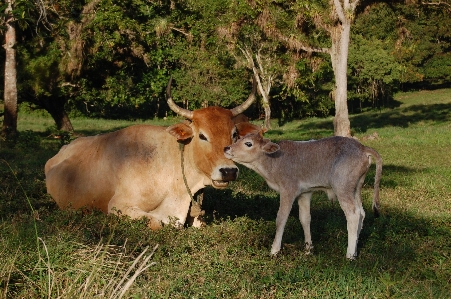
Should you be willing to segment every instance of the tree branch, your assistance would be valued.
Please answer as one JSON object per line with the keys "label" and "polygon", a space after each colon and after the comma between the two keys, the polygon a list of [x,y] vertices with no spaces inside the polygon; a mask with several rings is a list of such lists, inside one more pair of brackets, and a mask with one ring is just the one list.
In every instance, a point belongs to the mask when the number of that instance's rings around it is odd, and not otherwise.
{"label": "tree branch", "polygon": [[356,8],[359,4],[360,0],[355,0],[355,1],[351,3],[351,8],[352,12],[355,12]]}
{"label": "tree branch", "polygon": [[320,53],[330,53],[330,48],[322,48],[312,47],[297,39],[292,35],[288,36],[283,35],[282,33],[278,32],[276,38],[278,39],[284,43],[291,49],[298,51],[302,50],[303,51],[311,53],[313,52]]}
{"label": "tree branch", "polygon": [[[339,20],[343,23],[345,23],[347,21],[343,11],[343,9],[342,5],[339,0],[334,0],[334,6]],[[349,6],[349,1],[345,1],[345,4],[348,3]]]}
{"label": "tree branch", "polygon": [[448,10],[450,10],[451,8],[451,3],[450,3],[443,1],[422,1],[421,4],[426,5],[438,5],[436,6],[444,5],[449,7]]}

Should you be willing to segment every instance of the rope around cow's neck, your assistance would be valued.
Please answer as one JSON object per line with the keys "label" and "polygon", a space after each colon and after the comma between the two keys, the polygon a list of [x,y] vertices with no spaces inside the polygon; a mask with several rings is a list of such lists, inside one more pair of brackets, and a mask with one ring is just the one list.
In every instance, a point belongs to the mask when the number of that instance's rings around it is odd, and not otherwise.
{"label": "rope around cow's neck", "polygon": [[199,217],[197,216],[203,215],[203,210],[202,212],[201,206],[194,198],[190,189],[188,185],[184,170],[184,149],[185,145],[183,143],[179,143],[179,147],[181,154],[181,165],[183,180],[188,193],[191,199],[192,205],[191,204],[190,216],[194,218]]}

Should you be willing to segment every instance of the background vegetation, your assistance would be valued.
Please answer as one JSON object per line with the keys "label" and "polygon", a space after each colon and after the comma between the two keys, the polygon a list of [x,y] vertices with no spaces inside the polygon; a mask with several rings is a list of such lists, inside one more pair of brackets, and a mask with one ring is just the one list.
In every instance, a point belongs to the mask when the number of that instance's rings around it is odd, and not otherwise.
{"label": "background vegetation", "polygon": [[[16,0],[14,13],[17,20],[17,45],[19,101],[29,103],[34,108],[44,108],[53,116],[58,117],[55,111],[64,107],[74,115],[115,119],[144,119],[167,116],[168,110],[163,93],[170,74],[175,78],[174,98],[183,106],[191,109],[209,105],[233,106],[242,101],[250,91],[251,72],[239,47],[249,49],[266,59],[266,71],[275,76],[270,96],[273,117],[287,120],[313,116],[334,115],[331,93],[333,89],[333,74],[328,55],[289,50],[285,44],[269,38],[265,32],[265,11],[270,11],[278,21],[273,25],[283,32],[305,32],[306,42],[319,47],[330,47],[329,41],[315,26],[316,9],[327,6],[328,1],[275,1],[199,0],[167,1],[115,0],[39,1],[35,3]],[[432,5],[438,1],[362,1],[352,27],[351,46],[349,56],[348,104],[351,112],[358,112],[368,107],[389,107],[396,104],[392,99],[396,91],[450,86],[451,76],[451,21],[449,4]],[[252,119],[258,119],[264,111],[258,103],[248,111]],[[3,69],[4,51],[0,51],[0,69]],[[296,19],[295,12],[303,11],[303,17]],[[5,33],[0,26],[0,38]]]}
{"label": "background vegetation", "polygon": [[[123,292],[127,298],[448,298],[451,291],[451,165],[449,154],[451,150],[451,93],[448,88],[439,90],[401,93],[394,97],[398,107],[365,112],[351,117],[351,125],[361,142],[378,150],[385,160],[381,188],[382,216],[376,220],[371,213],[372,184],[374,177],[374,165],[367,177],[363,195],[364,206],[367,213],[359,244],[359,258],[351,263],[345,259],[347,237],[345,217],[338,205],[330,202],[320,192],[314,196],[312,207],[312,234],[315,247],[313,256],[305,256],[302,252],[303,236],[295,205],[285,230],[283,251],[275,258],[270,258],[269,252],[275,231],[275,219],[278,207],[278,195],[269,189],[261,178],[243,167],[240,178],[229,189],[221,191],[207,188],[204,202],[207,226],[201,229],[187,228],[180,230],[168,227],[156,232],[150,231],[144,221],[133,221],[115,216],[83,211],[70,212],[58,210],[45,190],[43,165],[60,147],[62,140],[54,138],[56,131],[51,119],[35,110],[20,114],[18,141],[14,149],[1,144],[0,155],[0,298],[82,298],[105,297],[118,298]],[[279,124],[276,120],[267,136],[274,140],[318,138],[333,135],[332,118],[311,118]],[[73,121],[77,132],[91,135],[116,129],[136,123],[128,121],[100,121],[76,116]],[[173,123],[178,119],[156,120],[158,125]]]}

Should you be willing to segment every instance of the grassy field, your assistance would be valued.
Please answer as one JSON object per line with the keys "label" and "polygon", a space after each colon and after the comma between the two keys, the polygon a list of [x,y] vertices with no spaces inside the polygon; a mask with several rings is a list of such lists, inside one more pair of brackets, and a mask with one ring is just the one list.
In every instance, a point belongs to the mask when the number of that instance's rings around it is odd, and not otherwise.
{"label": "grassy field", "polygon": [[[363,194],[364,206],[367,213],[360,239],[357,260],[350,262],[345,259],[347,239],[346,220],[338,204],[329,202],[323,193],[315,194],[312,203],[312,231],[314,255],[303,255],[303,235],[295,205],[285,230],[282,253],[272,259],[269,253],[275,230],[275,219],[278,207],[278,195],[267,187],[264,181],[253,172],[243,168],[239,179],[228,189],[220,191],[208,187],[205,191],[204,206],[206,213],[207,226],[201,229],[187,228],[180,230],[168,227],[156,232],[147,230],[145,221],[133,221],[115,216],[96,213],[59,211],[50,197],[46,194],[43,167],[46,161],[58,151],[61,143],[54,135],[53,122],[49,117],[35,113],[21,113],[19,120],[20,137],[14,149],[2,142],[0,153],[0,298],[133,298],[451,298],[451,89],[398,94],[398,107],[351,116],[351,125],[355,135],[361,142],[378,150],[385,161],[381,185],[381,216],[375,219],[371,213],[372,187],[374,176],[374,164],[368,174]],[[333,134],[332,118],[288,122],[282,125],[276,120],[267,136],[273,140],[292,139],[302,140],[329,136]],[[72,119],[78,133],[90,135],[130,126],[133,122]],[[170,124],[177,120],[158,120],[159,125]]]}

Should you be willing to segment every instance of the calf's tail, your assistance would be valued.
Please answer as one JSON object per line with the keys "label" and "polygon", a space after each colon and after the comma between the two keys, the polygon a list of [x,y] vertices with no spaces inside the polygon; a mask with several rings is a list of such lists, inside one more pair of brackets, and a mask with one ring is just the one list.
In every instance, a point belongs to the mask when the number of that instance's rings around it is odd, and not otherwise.
{"label": "calf's tail", "polygon": [[372,148],[366,147],[366,151],[368,155],[370,155],[374,158],[376,166],[375,180],[374,187],[374,194],[372,207],[373,211],[375,217],[379,217],[380,203],[379,197],[380,183],[381,178],[382,174],[382,158],[378,152]]}

